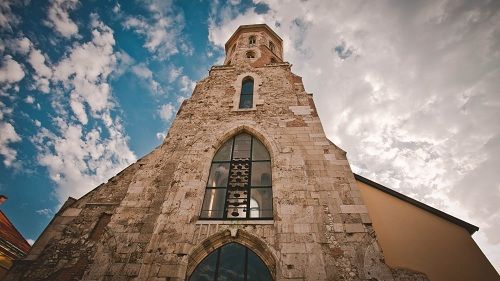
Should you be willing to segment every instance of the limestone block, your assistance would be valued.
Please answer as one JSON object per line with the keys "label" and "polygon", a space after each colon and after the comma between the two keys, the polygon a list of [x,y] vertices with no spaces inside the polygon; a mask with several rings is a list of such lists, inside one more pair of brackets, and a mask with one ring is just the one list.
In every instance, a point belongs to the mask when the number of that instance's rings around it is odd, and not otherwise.
{"label": "limestone block", "polygon": [[355,233],[366,232],[365,228],[364,228],[363,224],[359,223],[355,223],[353,224],[344,224],[345,230],[345,232],[350,233]]}
{"label": "limestone block", "polygon": [[365,205],[340,205],[340,209],[341,213],[368,213],[368,211]]}
{"label": "limestone block", "polygon": [[306,253],[306,251],[305,244],[301,243],[283,243],[282,245],[281,252],[285,254],[292,253]]}
{"label": "limestone block", "polygon": [[309,224],[294,224],[294,232],[297,233],[309,233],[311,230],[311,228]]}
{"label": "limestone block", "polygon": [[160,266],[160,269],[158,273],[158,277],[174,277],[181,278],[187,266],[175,264],[166,264]]}
{"label": "limestone block", "polygon": [[333,226],[333,231],[336,232],[344,232],[344,225],[341,223],[334,223],[332,224]]}
{"label": "limestone block", "polygon": [[61,216],[66,217],[75,217],[79,215],[82,210],[83,209],[71,208],[67,208],[61,215]]}
{"label": "limestone block", "polygon": [[312,111],[312,109],[308,106],[290,106],[289,108],[294,114],[295,115],[310,115]]}

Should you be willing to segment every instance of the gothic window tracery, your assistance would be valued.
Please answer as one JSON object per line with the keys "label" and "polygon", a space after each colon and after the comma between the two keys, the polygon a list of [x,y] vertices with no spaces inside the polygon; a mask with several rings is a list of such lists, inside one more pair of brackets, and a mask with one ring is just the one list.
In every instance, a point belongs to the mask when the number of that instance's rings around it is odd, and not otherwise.
{"label": "gothic window tracery", "polygon": [[268,268],[258,255],[243,245],[236,243],[228,243],[209,254],[205,259],[200,262],[191,275],[188,280],[191,281],[272,281],[272,278]]}
{"label": "gothic window tracery", "polygon": [[246,133],[241,133],[232,138],[222,145],[213,158],[200,217],[202,219],[272,219],[273,214],[272,209],[272,190],[271,163],[269,153],[263,144],[256,138]]}
{"label": "gothic window tracery", "polygon": [[252,108],[253,106],[253,95],[254,81],[252,77],[248,76],[242,80],[242,84],[240,98],[239,107],[240,109],[245,108]]}

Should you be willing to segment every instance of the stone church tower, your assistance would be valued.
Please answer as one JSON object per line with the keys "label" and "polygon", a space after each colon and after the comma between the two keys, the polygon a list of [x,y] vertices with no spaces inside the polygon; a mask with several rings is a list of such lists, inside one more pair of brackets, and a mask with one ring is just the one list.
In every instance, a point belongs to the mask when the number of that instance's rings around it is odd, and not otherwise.
{"label": "stone church tower", "polygon": [[423,274],[388,267],[385,263],[369,216],[344,151],[327,139],[316,111],[312,95],[305,91],[301,77],[291,72],[291,64],[284,61],[282,39],[265,24],[240,26],[227,42],[225,64],[211,67],[208,77],[198,82],[192,96],[182,104],[164,142],[150,153],[78,200],[70,197],[36,242],[26,259],[15,264],[6,280],[220,280],[234,281],[301,280],[428,280]]}

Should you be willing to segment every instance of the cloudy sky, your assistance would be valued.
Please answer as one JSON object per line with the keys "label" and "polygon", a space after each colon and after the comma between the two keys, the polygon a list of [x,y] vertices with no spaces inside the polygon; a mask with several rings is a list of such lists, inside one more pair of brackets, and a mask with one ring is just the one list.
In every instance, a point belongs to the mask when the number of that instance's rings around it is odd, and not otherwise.
{"label": "cloudy sky", "polygon": [[227,2],[207,1],[94,1],[58,0],[32,3],[25,1],[0,1],[0,192],[10,198],[1,207],[27,239],[35,240],[68,196],[79,197],[159,145],[170,125],[180,102],[190,95],[196,81],[205,77],[210,66],[223,62],[223,44],[240,24],[267,23],[284,39],[286,60],[293,64],[293,71],[304,78],[306,90],[313,93],[324,128],[329,138],[347,152],[354,171],[358,173],[480,227],[474,238],[498,270],[500,263],[500,1],[433,0],[425,1],[380,0],[376,1],[231,1]]}

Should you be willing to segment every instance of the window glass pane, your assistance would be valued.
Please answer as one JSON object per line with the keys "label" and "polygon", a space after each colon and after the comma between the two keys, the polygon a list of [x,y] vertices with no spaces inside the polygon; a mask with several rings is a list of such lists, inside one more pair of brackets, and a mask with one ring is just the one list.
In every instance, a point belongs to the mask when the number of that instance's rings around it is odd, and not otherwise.
{"label": "window glass pane", "polygon": [[251,188],[250,211],[250,217],[255,218],[270,218],[273,216],[272,209],[272,192],[271,188]]}
{"label": "window glass pane", "polygon": [[209,178],[207,185],[209,187],[225,187],[227,186],[229,170],[230,163],[212,163]]}
{"label": "window glass pane", "polygon": [[252,79],[244,79],[242,85],[241,95],[253,95],[253,85],[254,83]]}
{"label": "window glass pane", "polygon": [[227,244],[221,248],[221,251],[219,267],[218,281],[244,281],[244,274],[245,252],[245,247],[239,244],[235,243]]}
{"label": "window glass pane", "polygon": [[252,162],[251,173],[251,186],[271,186],[271,163],[269,162]]}
{"label": "window glass pane", "polygon": [[241,95],[240,98],[240,103],[239,108],[252,108],[253,104],[253,95]]}
{"label": "window glass pane", "polygon": [[266,148],[258,139],[254,138],[253,137],[252,152],[252,160],[270,160],[270,157],[267,149]]}
{"label": "window glass pane", "polygon": [[214,279],[216,265],[217,259],[217,251],[214,251],[203,260],[196,268],[192,274],[189,279],[189,281],[213,281]]}
{"label": "window glass pane", "polygon": [[234,151],[233,154],[233,159],[244,158],[249,158],[250,156],[250,152],[251,136],[247,134],[240,134],[235,137]]}
{"label": "window glass pane", "polygon": [[253,251],[249,250],[248,249],[248,254],[247,281],[272,281],[272,279],[269,271],[267,267],[264,263]]}
{"label": "window glass pane", "polygon": [[201,218],[222,218],[224,213],[224,209],[226,193],[226,189],[207,189],[205,194],[204,201],[202,207]]}
{"label": "window glass pane", "polygon": [[219,148],[213,159],[213,161],[229,161],[231,158],[232,142],[234,141],[231,139],[224,143],[222,147]]}

